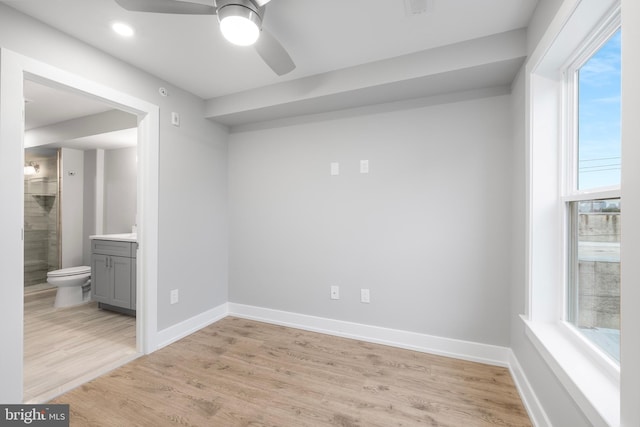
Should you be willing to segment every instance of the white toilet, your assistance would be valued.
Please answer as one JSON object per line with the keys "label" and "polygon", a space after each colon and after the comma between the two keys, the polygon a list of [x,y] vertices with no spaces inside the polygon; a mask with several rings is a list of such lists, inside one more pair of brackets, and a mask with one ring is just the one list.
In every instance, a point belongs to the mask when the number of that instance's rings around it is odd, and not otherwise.
{"label": "white toilet", "polygon": [[56,297],[54,307],[67,307],[77,305],[89,301],[90,297],[90,289],[91,267],[87,266],[81,266],[77,267],[73,267],[47,272],[47,282],[57,287]]}

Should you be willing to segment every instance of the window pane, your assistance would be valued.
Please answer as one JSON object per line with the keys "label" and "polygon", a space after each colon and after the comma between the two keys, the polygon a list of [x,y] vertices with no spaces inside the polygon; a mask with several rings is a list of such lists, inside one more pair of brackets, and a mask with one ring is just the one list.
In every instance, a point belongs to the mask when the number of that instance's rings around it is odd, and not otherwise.
{"label": "window pane", "polygon": [[578,189],[582,190],[601,187],[618,186],[620,182],[621,134],[621,106],[620,102],[621,88],[621,50],[620,45],[621,35],[619,30],[578,70]]}
{"label": "window pane", "polygon": [[570,207],[572,214],[572,261],[571,284],[569,294],[569,321],[575,325],[580,332],[619,363],[620,344],[620,199],[608,199],[577,202],[572,202]]}

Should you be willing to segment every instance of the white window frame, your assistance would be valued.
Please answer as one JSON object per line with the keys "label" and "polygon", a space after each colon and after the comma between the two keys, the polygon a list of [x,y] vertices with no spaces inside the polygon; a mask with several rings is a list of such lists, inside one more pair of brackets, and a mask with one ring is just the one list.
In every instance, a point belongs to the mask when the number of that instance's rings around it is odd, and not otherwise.
{"label": "white window frame", "polygon": [[[569,129],[568,90],[565,73],[571,65],[576,64],[580,53],[590,57],[585,50],[609,24],[620,16],[620,0],[565,0],[540,42],[529,58],[526,65],[527,118],[527,215],[526,256],[527,296],[526,313],[521,316],[524,322],[526,336],[593,426],[618,426],[620,422],[620,367],[565,320],[567,313],[568,227],[566,206],[569,200],[584,200],[621,197],[619,188],[600,188],[596,190],[567,191],[576,179],[567,175],[565,166],[569,157],[576,159],[575,145],[565,143],[573,140],[576,128]],[[609,37],[603,35],[603,42]]]}
{"label": "white window frame", "polygon": [[565,90],[563,95],[564,107],[563,121],[564,135],[564,146],[563,167],[564,171],[563,202],[597,199],[616,198],[620,197],[620,185],[581,190],[578,189],[578,170],[579,166],[578,145],[578,131],[577,108],[579,94],[578,89],[578,72],[608,41],[621,27],[621,18],[619,8],[586,40],[582,43],[564,69],[563,75]]}
{"label": "white window frame", "polygon": [[580,333],[576,327],[569,321],[569,291],[573,281],[570,265],[573,261],[571,255],[573,243],[571,239],[571,203],[582,201],[612,199],[621,197],[620,185],[595,188],[582,190],[578,189],[579,148],[577,108],[578,104],[578,72],[606,43],[621,27],[620,9],[617,9],[597,27],[593,33],[581,43],[564,68],[563,73],[563,117],[562,121],[563,133],[562,143],[563,151],[561,168],[562,172],[562,191],[560,203],[562,204],[564,229],[562,231],[564,253],[565,257],[561,323],[570,331],[576,344],[614,378],[619,381],[620,370],[619,364],[610,358],[606,353]]}

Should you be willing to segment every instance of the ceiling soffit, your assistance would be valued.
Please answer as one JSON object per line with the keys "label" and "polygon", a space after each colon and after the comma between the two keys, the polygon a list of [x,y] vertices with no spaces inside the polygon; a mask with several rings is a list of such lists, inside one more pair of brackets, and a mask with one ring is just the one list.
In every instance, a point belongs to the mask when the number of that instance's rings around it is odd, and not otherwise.
{"label": "ceiling soffit", "polygon": [[510,85],[526,58],[526,31],[521,29],[362,65],[210,99],[206,105],[206,117],[232,127],[292,117],[398,101],[405,99],[424,97]]}

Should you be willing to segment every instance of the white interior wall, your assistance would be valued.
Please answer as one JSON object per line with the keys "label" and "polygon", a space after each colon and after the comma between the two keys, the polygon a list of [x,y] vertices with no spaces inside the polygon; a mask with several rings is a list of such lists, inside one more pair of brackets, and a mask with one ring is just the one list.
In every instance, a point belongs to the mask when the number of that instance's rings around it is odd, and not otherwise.
{"label": "white interior wall", "polygon": [[60,217],[61,227],[60,231],[62,258],[62,268],[78,266],[83,265],[84,245],[83,231],[84,183],[84,153],[80,150],[63,148],[60,174],[62,183],[61,200],[61,213]]}
{"label": "white interior wall", "polygon": [[[230,208],[230,302],[489,344],[509,345],[509,294],[508,289],[510,216],[508,210],[510,194],[510,120],[508,95],[271,129],[235,133],[230,136],[229,172]],[[330,285],[340,285],[340,301],[329,300]],[[370,288],[371,304],[360,303],[360,288]],[[359,174],[359,161],[365,159],[371,164],[369,174]],[[330,176],[330,162],[340,163],[340,176]]]}

